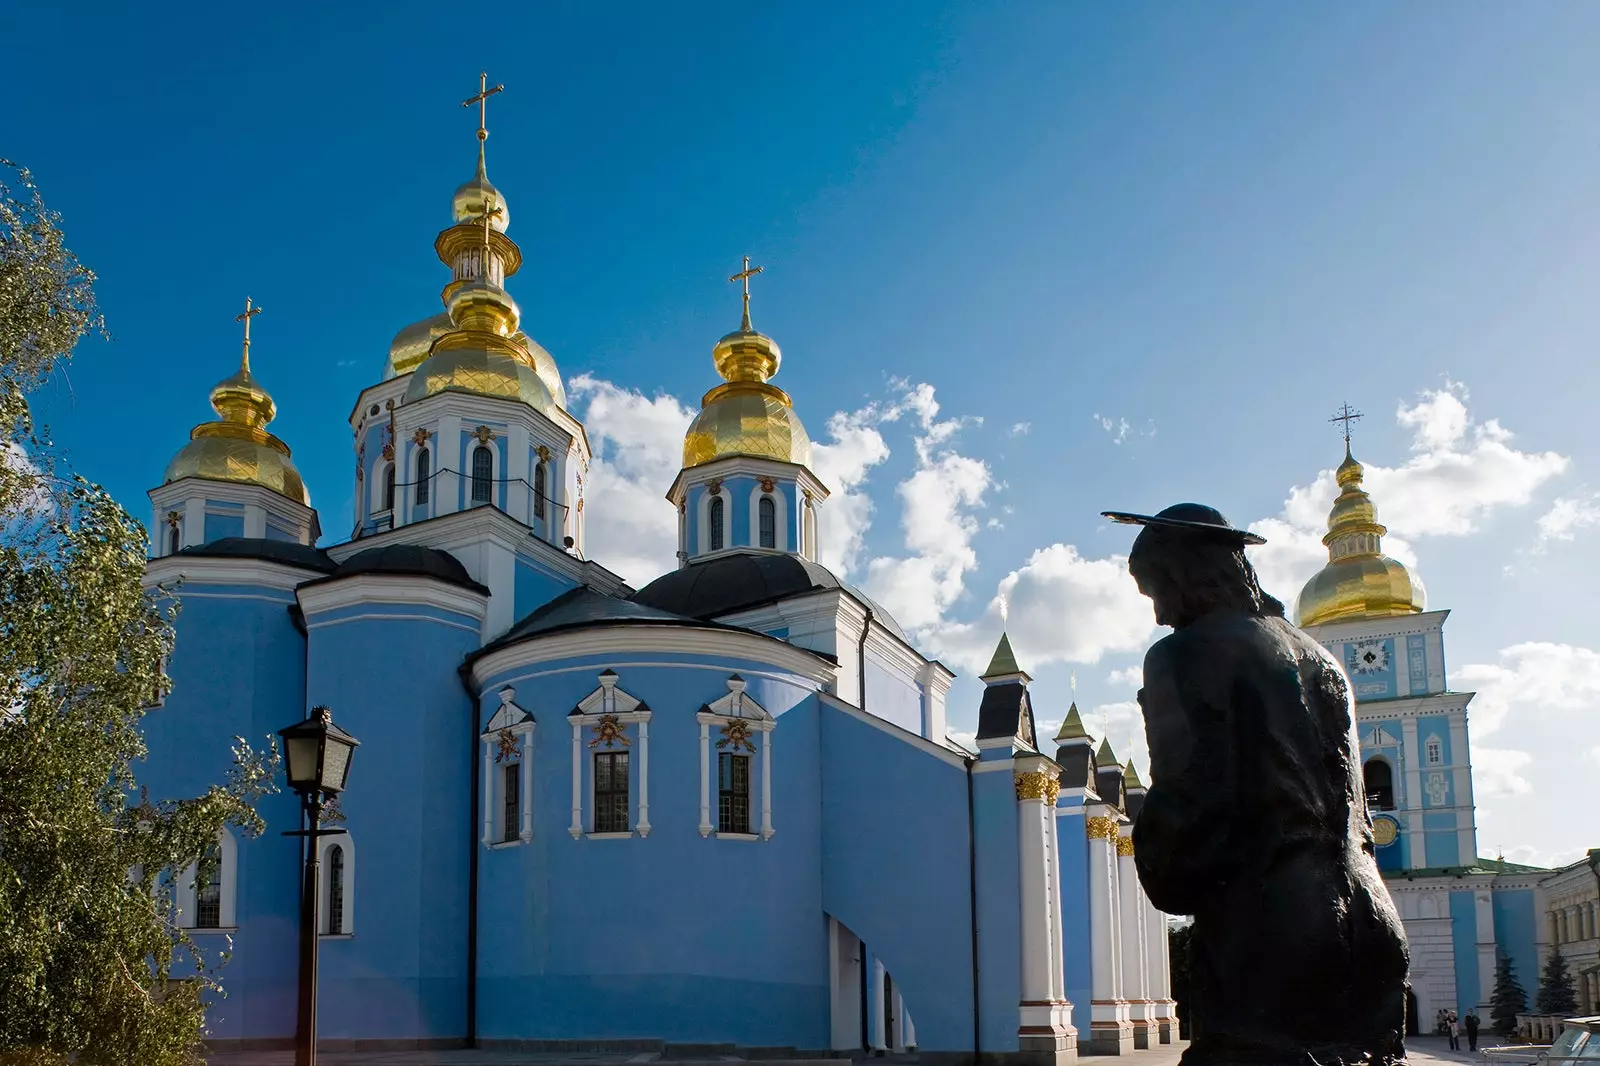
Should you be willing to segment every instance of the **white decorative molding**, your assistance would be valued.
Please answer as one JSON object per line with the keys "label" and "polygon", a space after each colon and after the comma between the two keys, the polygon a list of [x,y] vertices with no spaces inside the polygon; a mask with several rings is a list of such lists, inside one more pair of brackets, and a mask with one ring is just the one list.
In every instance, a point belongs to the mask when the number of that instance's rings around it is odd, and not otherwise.
{"label": "white decorative molding", "polygon": [[[533,819],[532,742],[536,724],[534,716],[515,703],[515,690],[507,686],[498,693],[501,703],[480,736],[483,764],[483,804],[482,843],[491,846],[530,842],[533,836]],[[518,801],[518,833],[515,841],[506,840],[504,824],[499,825],[500,832],[496,833],[496,820],[504,818],[503,776],[493,772],[496,764],[514,756],[518,760],[519,774]]]}
{"label": "white decorative molding", "polygon": [[764,491],[759,479],[748,495],[749,547],[761,548],[760,539],[759,506],[762,497],[770,497],[773,501],[775,513],[774,524],[774,544],[767,549],[782,552],[788,552],[788,526],[791,515],[788,510],[788,499],[781,482],[771,481],[773,488],[769,491]]}
{"label": "white decorative molding", "polygon": [[141,582],[143,587],[207,584],[249,586],[289,591],[306,582],[325,575],[322,571],[302,568],[262,559],[240,557],[179,555],[149,560]]}
{"label": "white decorative molding", "polygon": [[198,864],[194,864],[183,870],[177,880],[175,901],[179,912],[179,925],[193,933],[227,932],[236,929],[238,884],[237,871],[237,843],[231,831],[225,827],[218,832],[218,862],[214,876],[219,887],[219,921],[217,927],[197,927],[197,886]]}
{"label": "white decorative molding", "polygon": [[635,833],[642,838],[648,836],[651,828],[648,816],[648,723],[652,714],[647,705],[618,687],[618,675],[608,668],[599,674],[599,687],[582,700],[568,716],[572,729],[572,821],[568,832],[576,839],[583,837],[584,759],[583,733],[586,726],[596,732],[588,746],[592,748],[598,744],[630,746],[631,742],[622,726],[638,724],[639,758],[637,821],[629,831],[616,833],[588,833],[589,838],[629,837]]}
{"label": "white decorative molding", "polygon": [[481,624],[486,612],[488,598],[484,593],[436,578],[417,575],[362,573],[307,584],[297,588],[297,597],[309,628],[316,628],[313,615],[346,607],[388,604],[431,607],[468,617]]}
{"label": "white decorative molding", "polygon": [[831,494],[827,488],[808,467],[773,459],[736,455],[681,470],[667,493],[667,498],[675,505],[683,501],[690,487],[715,479],[727,480],[739,476],[768,477],[777,480],[793,480],[802,491],[809,491],[814,498],[825,499]]}
{"label": "white decorative molding", "polygon": [[[324,937],[352,936],[354,932],[355,901],[354,882],[355,871],[353,843],[349,831],[319,838],[318,845],[319,906],[318,933]],[[341,890],[342,926],[338,933],[331,932],[332,891],[330,856],[334,847],[341,848],[343,866]]]}
{"label": "white decorative molding", "polygon": [[[759,746],[761,762],[760,783],[760,839],[769,841],[774,834],[771,806],[771,758],[772,738],[775,722],[771,714],[746,692],[747,682],[736,673],[727,679],[728,693],[703,707],[696,717],[700,727],[701,803],[699,832],[704,838],[713,831],[710,813],[711,775],[710,764],[710,726],[717,725],[724,736],[716,743],[719,749],[730,746],[735,751]],[[758,743],[749,736],[753,733],[764,735],[764,741]],[[718,836],[741,837],[745,834],[718,832]]]}

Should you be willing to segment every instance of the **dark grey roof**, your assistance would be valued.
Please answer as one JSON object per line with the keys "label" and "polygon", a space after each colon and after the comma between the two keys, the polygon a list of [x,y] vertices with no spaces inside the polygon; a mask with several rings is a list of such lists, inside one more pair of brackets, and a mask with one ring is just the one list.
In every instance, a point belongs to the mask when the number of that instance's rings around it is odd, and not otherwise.
{"label": "dark grey roof", "polygon": [[238,558],[260,559],[327,573],[335,570],[336,565],[323,550],[298,543],[262,538],[231,537],[182,549],[178,555],[192,557]]}
{"label": "dark grey roof", "polygon": [[693,563],[654,580],[633,594],[636,603],[692,618],[710,618],[819,589],[833,589],[845,587],[828,569],[791,554],[759,553],[737,553]]}
{"label": "dark grey roof", "polygon": [[1019,682],[992,684],[985,688],[980,705],[976,739],[981,740],[1014,737],[1020,736],[1036,749],[1038,748],[1031,706],[1026,687]]}
{"label": "dark grey roof", "polygon": [[489,589],[472,580],[465,567],[453,556],[444,550],[416,545],[396,544],[365,549],[349,557],[337,566],[333,576],[340,578],[360,574],[386,574],[430,577],[487,594]]}

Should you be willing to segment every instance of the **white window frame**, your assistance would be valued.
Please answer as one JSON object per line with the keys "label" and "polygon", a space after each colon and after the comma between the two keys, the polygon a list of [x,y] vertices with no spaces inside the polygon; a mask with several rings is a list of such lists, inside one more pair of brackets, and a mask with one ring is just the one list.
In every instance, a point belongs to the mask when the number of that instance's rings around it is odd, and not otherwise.
{"label": "white window frame", "polygon": [[[469,445],[466,450],[466,464],[467,469],[465,477],[467,488],[464,505],[468,509],[479,506],[500,507],[495,491],[501,480],[501,462],[499,450],[495,445],[496,437],[486,441],[479,440],[475,435],[468,435]],[[473,460],[480,447],[487,449],[490,455],[489,500],[482,502],[474,501],[472,495],[473,472],[472,467]]]}
{"label": "white window frame", "polygon": [[[771,760],[772,738],[775,722],[771,714],[746,692],[747,682],[736,673],[727,679],[728,693],[703,707],[696,717],[700,730],[700,759],[701,795],[699,832],[704,839],[714,835],[719,839],[770,840],[774,833],[771,808]],[[713,775],[711,764],[711,728],[714,724],[725,735],[734,730],[733,723],[739,723],[737,729],[761,737],[754,745],[760,747],[760,833],[742,834],[720,832],[711,820],[711,798]]]}
{"label": "white window frame", "polygon": [[[498,692],[501,704],[480,736],[482,750],[483,801],[482,844],[491,848],[511,847],[531,841],[533,837],[532,770],[532,740],[536,725],[535,717],[515,703],[515,690],[508,686]],[[519,787],[519,829],[515,839],[506,839],[504,820],[504,782],[500,757],[500,738],[504,731],[517,747],[520,770]]]}
{"label": "white window frame", "polygon": [[1442,739],[1436,734],[1431,734],[1423,741],[1424,763],[1428,766],[1444,766]]}
{"label": "white window frame", "polygon": [[198,916],[196,883],[199,863],[187,867],[178,878],[175,901],[179,912],[179,926],[192,933],[206,934],[237,931],[237,844],[230,830],[224,828],[219,831],[217,842],[220,852],[216,878],[220,893],[219,906],[219,924],[214,927],[200,927],[195,924]]}
{"label": "white window frame", "polygon": [[[370,495],[369,516],[374,517],[388,513],[397,508],[384,506],[384,490],[388,472],[397,468],[393,459],[380,459],[375,463],[370,486]],[[396,504],[400,495],[401,490],[396,476]]]}
{"label": "white window frame", "polygon": [[[320,937],[338,939],[353,936],[355,927],[354,850],[351,835],[348,831],[318,838],[318,875],[319,879],[318,932]],[[342,849],[344,865],[341,899],[343,910],[343,930],[338,933],[330,932],[332,908],[330,855],[334,846]]]}
{"label": "white window frame", "polygon": [[[619,676],[607,668],[598,677],[599,687],[581,701],[568,716],[572,731],[572,820],[568,831],[574,839],[622,839],[634,836],[646,837],[650,834],[648,777],[649,761],[649,724],[652,714],[647,705],[618,687]],[[637,773],[638,802],[637,815],[629,831],[598,833],[584,831],[585,796],[589,791],[585,768],[593,762],[588,756],[598,743],[621,744],[632,750],[634,741],[625,734],[627,725],[637,725]],[[601,728],[607,718],[613,719],[622,732],[617,741],[601,742]],[[590,733],[590,739],[586,744],[584,737],[586,727]],[[630,758],[630,779],[635,759]]]}
{"label": "white window frame", "polygon": [[770,491],[764,490],[758,480],[749,497],[750,547],[760,548],[760,525],[759,514],[760,502],[763,497],[770,497],[774,505],[774,548],[766,550],[788,551],[787,532],[788,501],[782,486],[775,483]]}

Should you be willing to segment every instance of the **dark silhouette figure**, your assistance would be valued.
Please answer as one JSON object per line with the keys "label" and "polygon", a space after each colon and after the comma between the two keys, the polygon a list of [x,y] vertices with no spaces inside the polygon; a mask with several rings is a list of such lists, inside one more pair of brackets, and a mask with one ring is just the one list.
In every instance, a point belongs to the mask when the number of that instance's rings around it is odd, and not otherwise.
{"label": "dark silhouette figure", "polygon": [[1198,504],[1181,504],[1151,516],[1108,513],[1108,517],[1143,525],[1129,556],[1129,571],[1154,605],[1157,621],[1175,630],[1148,650],[1140,699],[1150,748],[1152,782],[1134,827],[1135,861],[1151,903],[1167,913],[1193,915],[1191,1035],[1183,1066],[1259,1064],[1318,1066],[1402,1060],[1408,951],[1403,929],[1378,870],[1362,784],[1349,685],[1339,665],[1318,644],[1284,619],[1282,605],[1261,590],[1243,547],[1263,539],[1230,527],[1218,511]]}
{"label": "dark silhouette figure", "polygon": [[1480,1020],[1474,1010],[1470,1010],[1464,1021],[1464,1025],[1469,1045],[1469,1051],[1476,1051],[1480,1024]]}

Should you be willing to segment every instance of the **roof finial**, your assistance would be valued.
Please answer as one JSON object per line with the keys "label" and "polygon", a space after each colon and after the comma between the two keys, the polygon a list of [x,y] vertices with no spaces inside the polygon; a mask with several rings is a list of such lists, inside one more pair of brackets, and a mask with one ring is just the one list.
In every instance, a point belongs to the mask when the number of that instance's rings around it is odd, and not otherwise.
{"label": "roof finial", "polygon": [[251,298],[247,295],[246,310],[235,318],[236,322],[244,322],[243,342],[241,364],[241,369],[248,373],[249,367],[250,333],[250,319],[262,312],[263,308],[253,305]]}
{"label": "roof finial", "polygon": [[1328,420],[1332,423],[1337,422],[1342,424],[1342,434],[1346,444],[1347,456],[1351,454],[1351,423],[1362,418],[1362,413],[1351,408],[1346,402],[1341,408],[1339,414]]}
{"label": "roof finial", "polygon": [[750,264],[750,258],[747,254],[743,259],[744,269],[729,277],[730,282],[743,281],[743,314],[741,326],[741,330],[745,332],[752,332],[750,313],[750,296],[749,279],[763,271],[765,267],[759,266],[752,268]]}
{"label": "roof finial", "polygon": [[479,142],[479,154],[478,169],[480,174],[485,174],[485,143],[488,135],[486,125],[486,104],[488,97],[504,91],[503,84],[488,88],[486,72],[480,72],[480,92],[462,102],[462,107],[470,107],[476,103],[480,109],[480,119],[477,135]]}

